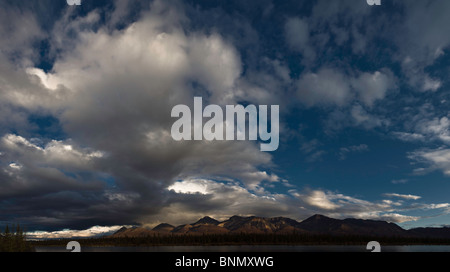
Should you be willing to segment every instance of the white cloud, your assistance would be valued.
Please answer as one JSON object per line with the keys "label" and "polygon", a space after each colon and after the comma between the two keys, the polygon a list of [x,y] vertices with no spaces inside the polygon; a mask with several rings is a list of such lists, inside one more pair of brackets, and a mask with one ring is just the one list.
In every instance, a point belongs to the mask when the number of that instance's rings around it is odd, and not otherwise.
{"label": "white cloud", "polygon": [[[300,48],[311,51],[310,55],[318,56],[334,49],[338,50],[346,46],[350,46],[353,54],[359,57],[375,51],[380,52],[376,38],[392,41],[399,50],[391,53],[391,58],[402,65],[402,74],[415,91],[437,91],[443,85],[443,80],[432,77],[426,72],[426,68],[432,65],[438,59],[445,54],[445,50],[450,44],[450,39],[446,36],[447,29],[441,26],[448,25],[449,20],[445,13],[449,8],[448,3],[440,3],[436,2],[430,3],[426,1],[412,5],[406,3],[399,3],[403,12],[399,14],[394,13],[399,19],[394,21],[374,15],[374,10],[368,9],[365,2],[342,1],[338,3],[331,3],[325,0],[316,2],[313,6],[312,13],[310,17],[288,19],[285,26],[285,33],[293,33],[286,36],[288,45],[292,48]],[[380,77],[377,83],[372,82],[370,87],[362,94],[361,101],[369,106],[377,99],[384,96],[385,92],[384,87],[387,82]],[[327,33],[330,37],[326,43],[319,43],[319,35],[314,33]],[[367,84],[371,72],[361,77],[362,84]],[[367,23],[369,19],[371,23]]]}
{"label": "white cloud", "polygon": [[306,161],[311,163],[314,162],[322,160],[323,156],[327,154],[328,153],[324,150],[317,150],[307,155]]}
{"label": "white cloud", "polygon": [[424,206],[428,209],[446,209],[450,207],[450,203],[443,203],[439,204],[432,204],[426,205]]}
{"label": "white cloud", "polygon": [[352,79],[352,85],[358,94],[359,100],[367,106],[372,107],[374,103],[378,100],[384,99],[388,91],[396,88],[395,80],[394,76],[390,70],[385,69],[372,73],[364,73],[360,74],[357,78]]}
{"label": "white cloud", "polygon": [[[365,24],[365,18],[369,17],[371,11],[364,2],[344,1],[336,2],[332,2],[324,0],[320,0],[315,3],[312,10],[312,15],[310,18],[310,23],[313,29],[326,32],[328,28],[332,29],[333,37],[330,42],[335,42],[330,45],[341,48],[345,42],[351,40],[351,49],[354,54],[363,54],[367,49],[370,39],[377,33],[371,29],[374,25],[370,24]],[[324,52],[328,49],[323,45],[317,48],[320,52]],[[377,25],[378,21],[373,23]]]}
{"label": "white cloud", "polygon": [[353,101],[360,101],[369,108],[373,106],[375,102],[384,99],[389,91],[396,88],[396,79],[392,72],[388,69],[382,69],[373,73],[360,73],[356,77],[348,76],[338,69],[322,68],[316,73],[304,73],[297,82],[297,94],[301,102],[310,107],[318,105],[335,105],[341,107],[346,106]]}
{"label": "white cloud", "polygon": [[369,151],[369,149],[368,145],[364,144],[359,144],[361,145],[357,145],[346,147],[344,147],[340,148],[340,153],[339,151],[340,159],[343,160],[347,158],[348,153],[356,152],[357,153],[365,152]]}
{"label": "white cloud", "polygon": [[18,159],[24,159],[28,165],[33,163],[30,159],[38,161],[41,165],[61,166],[80,167],[87,169],[92,160],[102,158],[105,153],[98,151],[92,151],[88,149],[83,149],[73,146],[69,139],[67,142],[53,140],[49,142],[43,147],[41,147],[20,136],[9,134],[4,136],[1,140],[4,150],[16,153],[12,155]]}
{"label": "white cloud", "polygon": [[23,167],[22,166],[16,163],[13,163],[9,164],[9,167],[15,170],[19,170]]}
{"label": "white cloud", "polygon": [[306,153],[310,153],[314,151],[318,148],[324,144],[320,143],[317,139],[313,139],[309,141],[303,141],[303,142],[301,146],[301,151],[305,152]]}
{"label": "white cloud", "polygon": [[431,120],[425,120],[427,119],[420,121],[417,125],[417,130],[421,133],[430,137],[427,138],[433,138],[438,139],[444,142],[445,143],[450,143],[450,122],[448,118],[449,117],[444,117],[440,118],[435,118]]}
{"label": "white cloud", "polygon": [[434,64],[439,58],[445,54],[442,48],[447,48],[450,44],[450,38],[445,34],[448,30],[443,25],[448,25],[450,21],[447,12],[450,7],[449,2],[442,2],[424,1],[413,5],[405,4],[405,14],[403,23],[395,28],[394,27],[391,35],[395,36],[395,40],[401,50],[399,55],[410,60],[406,63],[403,63],[403,72],[409,80],[410,85],[419,91],[427,91],[436,92],[442,85],[442,80],[438,78],[432,78],[425,70]]}
{"label": "white cloud", "polygon": [[[448,2],[439,3],[430,1],[432,2],[423,2],[412,5],[405,4],[405,10],[406,14],[403,31],[399,32],[398,41],[402,46],[403,50],[415,52],[416,56],[426,60],[426,64],[434,60],[441,55],[439,52],[450,44],[450,38],[444,34],[447,30],[441,26],[446,25],[450,22],[446,12],[450,7]],[[415,37],[421,37],[420,39],[416,39]]]}
{"label": "white cloud", "polygon": [[40,147],[36,145],[31,143],[26,139],[20,136],[12,134],[9,134],[2,137],[2,141],[7,148],[11,149],[18,150],[22,148],[25,148],[33,150],[39,150],[41,151],[44,150]]}
{"label": "white cloud", "polygon": [[19,55],[22,62],[18,65],[22,66],[30,64],[32,60],[38,57],[37,51],[32,49],[33,43],[38,42],[46,36],[41,28],[36,16],[31,11],[12,6],[7,3],[2,3],[2,9],[0,9],[0,36],[5,38],[0,40],[0,54]]}
{"label": "white cloud", "polygon": [[192,194],[199,193],[205,195],[209,193],[211,193],[208,189],[209,181],[205,180],[186,180],[184,181],[177,182],[167,188],[169,189],[167,190],[172,190],[176,192],[176,193],[187,194]]}
{"label": "white cloud", "polygon": [[[59,231],[39,231],[27,232],[27,239],[35,240],[42,239],[58,239],[81,238],[89,238],[97,236],[101,236],[111,234],[119,230],[123,226],[94,226],[90,228],[85,230],[73,230],[67,229]],[[130,225],[126,227],[131,227]]]}
{"label": "white cloud", "polygon": [[308,204],[322,209],[325,210],[334,210],[338,208],[340,206],[330,201],[330,200],[326,194],[322,191],[312,191],[311,194],[304,197],[304,201]]}
{"label": "white cloud", "polygon": [[294,49],[298,50],[302,50],[308,44],[309,40],[309,29],[307,21],[297,18],[293,17],[295,18],[290,18],[286,21],[285,28],[285,33],[288,44]]}
{"label": "white cloud", "polygon": [[296,51],[301,53],[305,63],[305,59],[308,62],[315,59],[315,51],[311,44],[310,37],[310,29],[308,24],[308,20],[303,19],[296,17],[292,17],[287,19],[284,27],[284,33],[286,41],[291,50]]}
{"label": "white cloud", "polygon": [[408,179],[398,179],[390,181],[394,184],[404,184],[408,183]]}
{"label": "white cloud", "polygon": [[46,89],[51,90],[57,90],[59,82],[57,80],[52,74],[48,74],[43,71],[42,69],[36,68],[28,68],[24,70],[27,74],[31,76],[31,80],[33,80],[32,76],[35,76],[40,80],[36,83],[41,83]]}
{"label": "white cloud", "polygon": [[442,84],[440,80],[433,79],[428,76],[426,76],[424,80],[423,87],[422,89],[425,91],[436,91],[440,88]]}
{"label": "white cloud", "polygon": [[[395,202],[388,200],[373,201],[373,202],[349,196],[343,194],[320,190],[307,190],[299,194],[297,191],[291,191],[292,195],[301,201],[301,205],[307,210],[336,218],[355,218],[366,219],[385,220],[390,222],[401,223],[420,219],[420,217],[401,214],[403,211],[412,209],[407,207],[400,201]],[[417,208],[422,209],[423,205]]]}
{"label": "white cloud", "polygon": [[421,196],[411,195],[412,194],[404,195],[406,194],[389,193],[385,193],[384,195],[388,197],[403,198],[401,199],[412,200],[417,200],[422,198]]}
{"label": "white cloud", "polygon": [[426,143],[437,142],[441,142],[445,144],[450,144],[450,119],[446,116],[440,117],[436,117],[434,112],[439,110],[432,107],[422,106],[426,109],[419,109],[419,113],[415,115],[409,113],[405,115],[405,118],[409,118],[405,122],[405,126],[408,132],[403,132],[397,131],[392,133],[394,137],[407,142],[422,142]]}
{"label": "white cloud", "polygon": [[[199,37],[195,36],[190,39],[188,46],[190,49],[189,55],[190,61],[189,65],[191,72],[194,73],[193,77],[197,79],[217,97],[212,97],[212,101],[223,104],[234,100],[233,93],[236,81],[241,75],[241,66],[239,54],[232,46],[228,44],[218,35],[212,35],[208,37],[201,36]],[[168,55],[172,53],[167,50]]]}
{"label": "white cloud", "polygon": [[317,105],[331,105],[344,106],[352,99],[353,95],[346,76],[339,72],[332,69],[324,68],[315,73],[307,73],[301,76],[297,83],[297,94],[301,102],[310,107]]}
{"label": "white cloud", "polygon": [[445,175],[450,176],[450,149],[442,148],[437,149],[428,149],[411,152],[408,154],[408,158],[418,163],[424,164],[429,166],[426,168],[416,168],[416,173],[420,174],[424,173],[428,171],[438,170],[442,171]]}
{"label": "white cloud", "polygon": [[386,213],[380,216],[376,216],[373,218],[372,219],[380,220],[384,220],[390,222],[402,223],[414,221],[417,221],[421,218],[417,216],[409,216],[396,213]]}
{"label": "white cloud", "polygon": [[0,193],[0,198],[15,197],[15,198],[44,196],[48,194],[74,190],[75,191],[93,190],[94,191],[101,189],[105,184],[94,176],[102,170],[98,166],[99,161],[103,158],[104,153],[86,148],[81,148],[69,140],[65,141],[51,141],[44,145],[40,146],[20,136],[9,134],[0,139],[0,149],[5,152],[1,159],[2,162],[11,162],[8,167],[0,168],[0,175],[3,181]]}
{"label": "white cloud", "polygon": [[352,117],[355,124],[355,125],[365,127],[363,128],[370,129],[382,126],[390,124],[389,123],[389,121],[384,119],[380,119],[380,118],[367,112],[361,105],[357,104],[351,108],[351,117]]}
{"label": "white cloud", "polygon": [[328,153],[324,150],[320,149],[323,144],[316,139],[308,140],[304,139],[300,149],[305,156],[306,156],[305,161],[310,163],[318,161],[320,161],[325,154],[327,154]]}
{"label": "white cloud", "polygon": [[416,133],[398,132],[392,132],[393,136],[403,141],[408,142],[424,141],[427,139],[424,135]]}

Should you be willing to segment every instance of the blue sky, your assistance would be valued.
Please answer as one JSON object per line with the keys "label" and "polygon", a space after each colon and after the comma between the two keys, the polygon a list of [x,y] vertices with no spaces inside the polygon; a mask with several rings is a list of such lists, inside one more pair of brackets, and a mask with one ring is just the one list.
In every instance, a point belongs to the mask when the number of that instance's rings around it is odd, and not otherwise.
{"label": "blue sky", "polygon": [[[233,215],[285,216],[300,220],[317,213],[337,218],[349,217],[386,220],[408,228],[420,226],[441,226],[450,224],[450,179],[449,60],[450,2],[442,0],[401,1],[383,0],[381,6],[368,6],[365,0],[265,1],[82,1],[82,6],[68,6],[65,1],[0,1],[0,65],[0,222],[21,222],[31,231],[46,231],[43,235],[62,230],[108,229],[115,229],[122,225],[154,226],[159,223],[181,224],[208,215],[221,220]],[[194,96],[203,96],[204,104],[233,105],[234,104],[280,105],[280,148],[274,152],[260,152],[258,143],[250,141],[228,142],[175,142],[170,136],[172,107],[179,104],[192,105]]]}

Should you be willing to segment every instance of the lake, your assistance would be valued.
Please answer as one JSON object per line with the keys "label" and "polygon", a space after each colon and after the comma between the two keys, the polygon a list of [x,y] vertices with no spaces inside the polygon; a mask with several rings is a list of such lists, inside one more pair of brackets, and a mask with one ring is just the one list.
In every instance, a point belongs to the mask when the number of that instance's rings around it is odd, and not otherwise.
{"label": "lake", "polygon": [[[144,247],[82,247],[82,252],[181,252],[234,252],[368,252],[365,246],[294,246],[272,245],[265,245],[263,246],[166,246]],[[381,252],[450,252],[450,246],[445,246],[413,245],[411,246],[381,246]],[[63,247],[36,247],[36,252],[69,252]]]}

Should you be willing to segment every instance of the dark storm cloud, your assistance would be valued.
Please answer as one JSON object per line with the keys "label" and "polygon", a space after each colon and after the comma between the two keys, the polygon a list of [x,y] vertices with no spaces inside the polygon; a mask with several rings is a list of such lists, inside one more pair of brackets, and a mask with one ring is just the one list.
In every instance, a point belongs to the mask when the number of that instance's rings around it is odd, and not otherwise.
{"label": "dark storm cloud", "polygon": [[[196,82],[205,87],[212,103],[232,103],[238,99],[238,84],[242,68],[238,51],[218,34],[185,33],[181,25],[188,22],[178,4],[173,6],[157,0],[148,11],[144,11],[139,20],[120,31],[109,32],[109,26],[98,28],[100,17],[95,10],[83,16],[63,15],[52,31],[50,40],[55,41],[61,53],[48,74],[39,69],[29,69],[17,76],[17,80],[5,79],[12,83],[4,90],[5,100],[32,111],[43,110],[58,118],[64,131],[70,138],[64,141],[57,141],[28,138],[9,133],[3,137],[2,154],[3,170],[2,197],[16,212],[6,212],[8,220],[17,220],[47,228],[69,226],[73,228],[85,227],[90,224],[106,224],[145,223],[144,217],[156,214],[163,208],[179,200],[166,190],[175,180],[195,176],[220,176],[241,181],[242,186],[261,191],[260,183],[266,180],[272,182],[280,180],[276,175],[259,170],[259,166],[271,166],[271,156],[258,150],[255,144],[246,142],[209,144],[198,142],[178,143],[173,141],[169,133],[172,122],[170,111],[175,104],[192,104],[193,93],[198,92],[189,82]],[[65,34],[68,29],[78,34],[70,36]],[[30,211],[31,217],[17,211]],[[124,15],[114,13],[111,18],[117,18]],[[26,88],[18,88],[23,82],[27,82]]]}

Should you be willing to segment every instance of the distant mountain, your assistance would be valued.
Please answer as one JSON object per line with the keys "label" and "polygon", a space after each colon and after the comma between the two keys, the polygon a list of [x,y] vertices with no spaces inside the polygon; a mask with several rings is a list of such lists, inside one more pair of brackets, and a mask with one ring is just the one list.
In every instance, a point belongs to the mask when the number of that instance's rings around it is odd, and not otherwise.
{"label": "distant mountain", "polygon": [[189,224],[184,224],[186,225],[182,225],[175,227],[172,231],[172,233],[179,234],[188,234],[189,230],[193,228],[193,226]]}
{"label": "distant mountain", "polygon": [[190,224],[181,225],[177,227],[174,228],[171,233],[176,234],[190,234],[194,235],[201,234],[225,234],[229,232],[230,231],[226,229],[218,226],[220,222],[210,217],[207,216],[203,218],[194,223]]}
{"label": "distant mountain", "polygon": [[313,234],[340,235],[350,235],[373,236],[391,236],[400,237],[407,236],[408,232],[395,224],[382,221],[355,219],[348,219],[340,220],[331,218],[321,215],[315,215],[301,222],[298,227]]}
{"label": "distant mountain", "polygon": [[228,230],[233,233],[258,233],[262,234],[283,232],[290,231],[291,233],[296,230],[299,224],[297,221],[287,218],[278,217],[276,218],[250,217],[246,217],[234,216],[229,219],[225,221],[218,224],[218,226],[222,227]]}
{"label": "distant mountain", "polygon": [[114,233],[115,234],[119,235],[119,234],[124,232],[128,230],[126,227],[123,227],[119,229],[119,230]]}
{"label": "distant mountain", "polygon": [[340,224],[341,220],[335,219],[330,218],[322,215],[317,214],[308,218],[300,223],[299,222],[299,227],[309,232],[318,233],[327,233],[331,231],[337,229]]}
{"label": "distant mountain", "polygon": [[352,236],[393,237],[428,238],[437,239],[435,238],[450,239],[450,228],[418,228],[406,230],[395,224],[383,221],[356,219],[335,219],[316,214],[300,222],[289,218],[281,217],[269,218],[250,216],[252,217],[233,216],[227,220],[221,222],[208,216],[201,219],[194,223],[182,225],[175,227],[169,224],[163,223],[150,230],[142,227],[128,228],[123,227],[109,237],[143,237],[157,235],[191,235],[214,234],[238,234],[242,233],[257,234],[294,234],[292,233],[313,235]]}
{"label": "distant mountain", "polygon": [[151,230],[144,228],[140,227],[128,228],[123,227],[120,229],[112,235],[110,237],[116,238],[131,237],[145,237],[154,235],[156,233]]}
{"label": "distant mountain", "polygon": [[417,228],[408,230],[408,234],[411,236],[416,237],[428,238],[435,239],[450,239],[450,228],[446,227],[442,227],[444,228]]}
{"label": "distant mountain", "polygon": [[171,225],[166,223],[162,223],[152,229],[152,231],[159,233],[168,233],[172,232],[175,227]]}
{"label": "distant mountain", "polygon": [[218,225],[220,222],[208,216],[205,217],[199,220],[195,223],[193,225],[207,224],[210,225]]}

